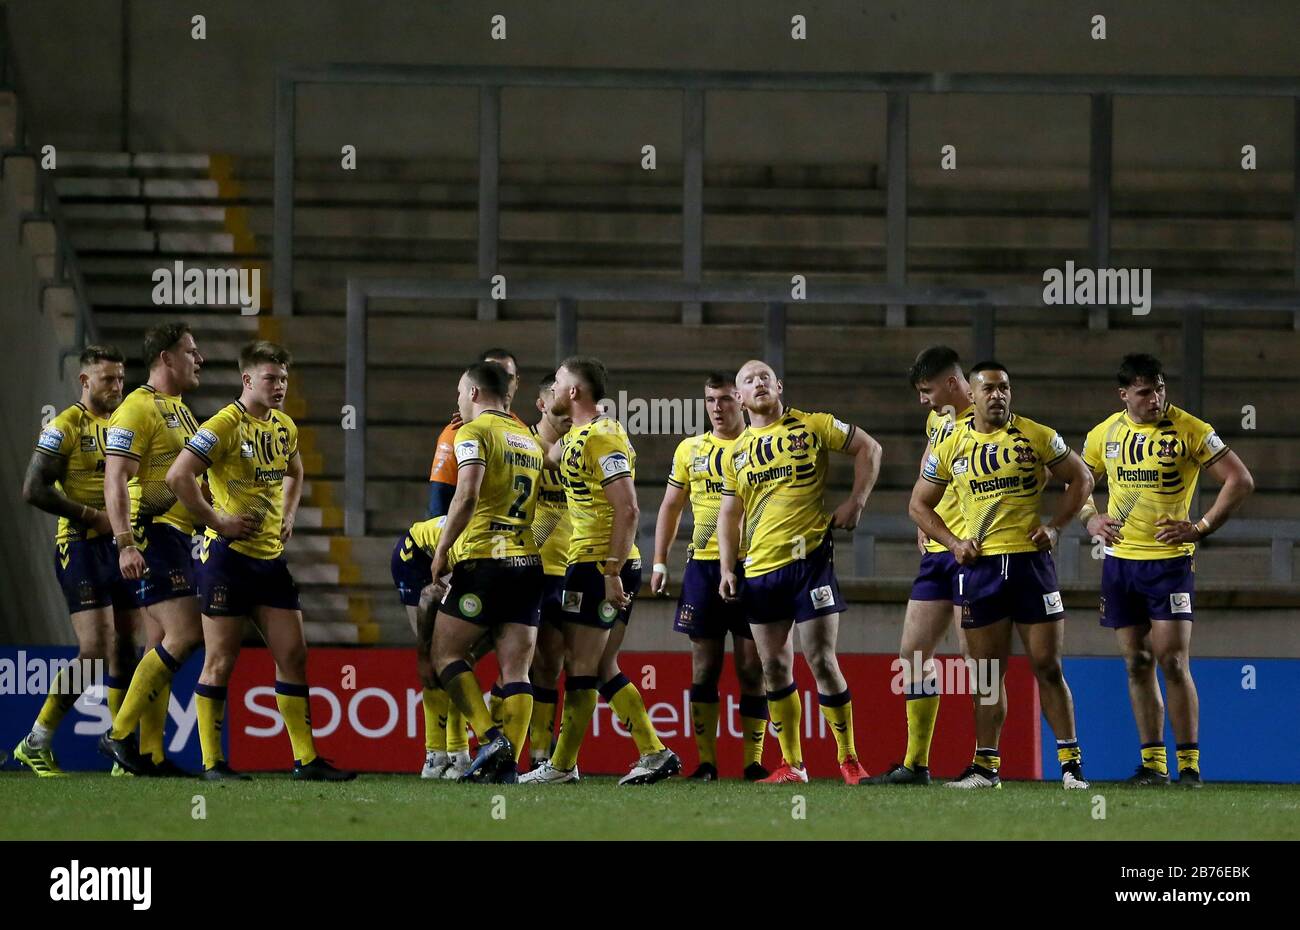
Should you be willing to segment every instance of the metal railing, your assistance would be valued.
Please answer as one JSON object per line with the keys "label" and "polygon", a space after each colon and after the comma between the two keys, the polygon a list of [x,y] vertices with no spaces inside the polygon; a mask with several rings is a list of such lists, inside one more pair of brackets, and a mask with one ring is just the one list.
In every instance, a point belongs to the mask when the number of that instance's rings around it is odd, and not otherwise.
{"label": "metal railing", "polygon": [[[297,87],[301,84],[367,84],[477,87],[479,91],[478,155],[479,178],[477,272],[485,280],[498,272],[501,89],[505,87],[589,88],[681,91],[683,95],[682,284],[699,284],[703,270],[703,172],[707,92],[725,90],[885,93],[886,97],[886,282],[901,289],[907,278],[907,145],[910,95],[944,93],[1086,95],[1090,96],[1089,249],[1093,268],[1109,266],[1113,136],[1113,98],[1118,95],[1290,97],[1294,102],[1295,151],[1292,208],[1294,235],[1294,285],[1300,291],[1300,77],[1215,77],[1136,75],[1031,75],[940,73],[791,73],[736,71],[521,68],[355,64],[287,65],[278,72],[275,88],[273,240],[273,301],[276,315],[293,314],[293,249]],[[908,304],[896,299],[885,305],[888,325],[905,326]],[[682,300],[682,322],[702,323],[702,308],[698,300]],[[479,319],[496,319],[496,302],[486,295],[477,302]],[[1089,315],[1090,328],[1107,327],[1107,308],[1097,307]],[[1295,327],[1300,330],[1300,306],[1294,305]]]}
{"label": "metal railing", "polygon": [[[691,285],[656,279],[533,279],[507,282],[509,299],[553,302],[555,307],[555,363],[576,352],[578,344],[578,309],[579,301],[699,303],[710,301],[763,305],[763,357],[783,377],[788,309],[799,304],[922,304],[972,307],[970,323],[977,356],[995,356],[997,308],[1032,305],[1039,289],[1010,287],[984,289],[904,286],[816,281],[808,283],[805,296],[795,301],[783,285],[739,279]],[[376,298],[447,300],[483,299],[491,293],[492,283],[469,280],[348,277],[345,324],[345,399],[357,412],[355,428],[344,431],[344,511],[346,535],[358,536],[366,534],[366,425],[369,300]],[[1189,409],[1200,410],[1203,402],[1204,312],[1208,309],[1251,309],[1290,312],[1298,305],[1294,295],[1266,292],[1225,291],[1212,295],[1198,291],[1165,291],[1152,293],[1152,308],[1179,309],[1183,327],[1184,357],[1181,395]],[[1217,540],[1271,542],[1271,579],[1283,583],[1292,581],[1292,548],[1300,539],[1300,521],[1233,520],[1214,535]],[[904,540],[915,538],[915,526],[905,518],[867,516],[854,535],[854,566],[857,575],[869,578],[874,572],[875,539]],[[1079,544],[1088,542],[1076,526],[1063,534],[1057,562],[1064,582],[1078,578]],[[638,536],[653,543],[653,519],[643,521]]]}

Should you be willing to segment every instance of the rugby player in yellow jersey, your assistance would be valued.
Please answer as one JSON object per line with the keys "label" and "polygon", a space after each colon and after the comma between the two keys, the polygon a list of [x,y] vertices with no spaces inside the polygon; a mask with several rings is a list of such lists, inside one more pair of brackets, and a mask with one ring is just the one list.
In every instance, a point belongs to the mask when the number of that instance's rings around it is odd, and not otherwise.
{"label": "rugby player in yellow jersey", "polygon": [[[165,481],[167,471],[199,424],[180,396],[198,387],[203,360],[187,323],[173,322],[152,327],[144,336],[143,358],[148,370],[148,382],[129,394],[110,417],[105,443],[105,501],[118,553],[119,570],[138,610],[161,629],[161,641],[140,660],[110,730],[101,737],[98,749],[132,774],[185,774],[164,758],[162,742],[173,674],[203,640],[196,596],[192,550],[193,523],[185,506],[179,503]],[[138,723],[142,734],[138,748],[133,735]]]}
{"label": "rugby player in yellow jersey", "polygon": [[[413,524],[397,541],[391,557],[391,574],[417,642],[417,670],[423,689],[422,700],[424,715],[425,745],[425,760],[420,774],[422,779],[438,779],[444,777],[453,762],[447,750],[447,698],[433,673],[431,656],[433,613],[420,608],[421,593],[434,581],[431,571],[432,558],[446,520],[444,515]],[[435,691],[443,696],[440,703],[430,698]]]}
{"label": "rugby player in yellow jersey", "polygon": [[[291,538],[302,491],[303,469],[296,424],[283,410],[291,358],[285,347],[258,339],[240,349],[241,396],[199,426],[165,476],[169,487],[196,522],[206,527],[197,570],[206,660],[195,691],[205,781],[248,779],[227,766],[221,745],[228,681],[239,655],[245,619],[253,621],[275,661],[275,697],[291,743],[294,780],[346,781],[356,774],[336,769],[316,753],[310,718],[306,644],[297,588],[283,555],[286,542]],[[213,497],[209,505],[198,482],[206,472]]]}
{"label": "rugby player in yellow jersey", "polygon": [[54,556],[55,570],[67,604],[79,651],[73,664],[63,668],[51,683],[49,693],[30,731],[13,751],[14,758],[42,777],[63,776],[50,746],[56,729],[86,687],[94,683],[99,662],[108,664],[106,685],[113,691],[110,713],[120,703],[122,666],[133,646],[131,636],[134,607],[120,583],[111,525],[104,509],[104,448],[109,416],[123,401],[124,357],[115,347],[91,344],[80,354],[80,400],[55,416],[39,434],[22,487],[25,502],[58,518]]}
{"label": "rugby player in yellow jersey", "polygon": [[[532,434],[506,411],[510,379],[505,369],[494,361],[471,364],[460,379],[458,405],[464,424],[456,433],[457,487],[432,560],[430,596],[440,604],[433,628],[432,664],[444,689],[469,721],[479,742],[479,751],[461,780],[510,783],[516,780],[516,765],[531,719],[532,693],[528,677],[540,616],[543,576],[542,562],[531,531],[544,453]],[[483,701],[470,661],[471,651],[486,630],[493,632],[501,677],[501,722],[498,726]],[[450,581],[443,576],[451,565]]]}
{"label": "rugby player in yellow jersey", "polygon": [[[993,360],[976,364],[970,373],[974,411],[935,446],[913,490],[908,513],[927,536],[946,545],[958,564],[958,593],[969,654],[978,663],[994,663],[1000,686],[1011,652],[1012,623],[1020,635],[1039,684],[1043,713],[1056,735],[1064,788],[1085,789],[1071,695],[1061,667],[1065,614],[1051,553],[1061,530],[1080,510],[1094,486],[1090,471],[1053,429],[1011,413],[1011,382],[1006,368]],[[979,694],[975,699],[976,751],[972,764],[949,788],[1000,788],[998,741],[1006,710],[999,703]],[[955,534],[936,510],[949,486],[955,488],[962,516],[962,535]],[[1051,522],[1040,523],[1039,506],[1049,477],[1067,483]]]}
{"label": "rugby player in yellow jersey", "polygon": [[[1098,482],[1105,477],[1108,489],[1108,511],[1101,514],[1091,497],[1079,515],[1091,538],[1105,542],[1101,594],[1101,625],[1115,630],[1128,672],[1129,694],[1139,734],[1141,761],[1129,784],[1168,785],[1170,780],[1164,736],[1164,709],[1155,666],[1164,670],[1181,787],[1201,787],[1198,736],[1198,698],[1188,662],[1194,610],[1194,544],[1221,527],[1254,489],[1252,474],[1209,424],[1168,403],[1162,364],[1150,354],[1125,355],[1117,372],[1122,408],[1087,433],[1082,458]],[[1222,484],[1215,502],[1196,522],[1190,522],[1189,512],[1202,469]]]}
{"label": "rugby player in yellow jersey", "polygon": [[640,555],[635,543],[639,514],[635,486],[635,452],[620,422],[603,414],[599,404],[606,395],[608,372],[597,358],[576,356],[566,359],[556,372],[552,413],[572,420],[570,431],[547,449],[548,462],[561,467],[567,499],[571,533],[561,609],[565,623],[566,652],[564,709],[560,733],[550,759],[523,776],[521,782],[555,784],[578,781],[578,755],[599,695],[604,697],[635,741],[640,757],[618,784],[651,784],[680,772],[680,759],[660,741],[636,687],[620,672],[618,657],[642,574]]}
{"label": "rugby player in yellow jersey", "polygon": [[[793,630],[800,625],[800,642],[818,687],[820,706],[834,733],[841,776],[851,785],[868,776],[856,757],[850,689],[840,670],[836,653],[838,614],[845,609],[834,571],[832,528],[851,530],[857,525],[880,470],[881,446],[866,432],[825,413],[808,413],[784,405],[782,383],[767,363],[751,359],[740,369],[735,380],[751,422],[724,458],[722,500],[718,521],[720,576],[719,592],[726,601],[742,600],[762,665],[770,716],[781,747],[783,764],[764,781],[771,783],[807,782],[799,733],[802,710],[793,675]],[[854,479],[851,494],[831,515],[824,510],[824,490],[831,451],[854,456]],[[742,548],[745,552],[743,582],[734,567]]]}
{"label": "rugby player in yellow jersey", "polygon": [[690,637],[692,657],[691,716],[699,757],[699,767],[688,778],[710,782],[718,778],[717,749],[719,710],[719,687],[728,633],[732,636],[734,660],[740,691],[739,709],[744,743],[743,778],[757,782],[770,774],[761,764],[768,713],[761,665],[742,604],[723,601],[718,591],[721,579],[716,528],[722,497],[723,463],[746,425],[733,374],[712,373],[705,381],[704,399],[712,431],[684,439],[677,447],[656,524],[655,559],[650,589],[657,595],[666,595],[669,582],[668,558],[687,502],[692,508],[693,530],[673,629]]}
{"label": "rugby player in yellow jersey", "polygon": [[[956,627],[962,652],[966,653],[964,635],[960,632],[957,589],[957,564],[946,548],[917,529],[917,544],[923,558],[906,607],[899,653],[902,664],[908,738],[904,760],[862,783],[868,785],[906,785],[925,786],[930,784],[929,755],[941,697],[932,658],[949,628]],[[927,439],[917,471],[923,468],[930,452],[961,420],[971,416],[970,387],[962,370],[958,353],[949,347],[936,344],[919,353],[909,373],[911,384],[928,413],[926,424]],[[936,510],[957,536],[962,532],[955,492],[949,487]],[[913,680],[913,670],[918,667],[922,670],[921,680]],[[1005,704],[1005,694],[999,689],[998,700]]]}
{"label": "rugby player in yellow jersey", "polygon": [[[550,757],[553,746],[556,715],[559,703],[558,684],[564,661],[564,623],[561,608],[571,529],[563,477],[558,469],[549,466],[542,471],[532,530],[542,559],[544,578],[540,625],[530,675],[533,691],[533,708],[529,729],[530,759],[534,768]],[[552,413],[555,377],[552,372],[541,379],[536,405],[541,417],[530,429],[543,448],[553,444],[570,430],[571,419]]]}

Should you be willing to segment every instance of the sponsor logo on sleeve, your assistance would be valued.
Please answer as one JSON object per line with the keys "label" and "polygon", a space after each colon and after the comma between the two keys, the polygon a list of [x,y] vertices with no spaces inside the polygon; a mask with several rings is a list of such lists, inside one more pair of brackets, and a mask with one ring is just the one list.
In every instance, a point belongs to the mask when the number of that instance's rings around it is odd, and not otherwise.
{"label": "sponsor logo on sleeve", "polygon": [[196,451],[201,453],[206,456],[210,456],[211,452],[215,448],[219,441],[218,437],[210,430],[206,428],[201,428],[188,440],[188,444]]}
{"label": "sponsor logo on sleeve", "polygon": [[939,459],[937,455],[931,453],[927,458],[923,473],[926,478],[938,479],[938,473]]}
{"label": "sponsor logo on sleeve", "polygon": [[44,450],[52,452],[58,452],[63,442],[65,435],[62,431],[54,427],[46,427],[39,435],[37,442],[37,447]]}
{"label": "sponsor logo on sleeve", "polygon": [[106,451],[130,452],[134,438],[134,431],[121,427],[109,427],[107,432]]}
{"label": "sponsor logo on sleeve", "polygon": [[455,456],[458,463],[464,462],[470,460],[481,458],[479,441],[473,439],[461,440],[455,444]]}
{"label": "sponsor logo on sleeve", "polygon": [[1192,614],[1192,601],[1190,593],[1170,593],[1170,612],[1176,614]]}
{"label": "sponsor logo on sleeve", "polygon": [[849,425],[835,417],[832,417],[832,424],[835,430],[839,432],[842,435],[846,435],[849,433],[850,429]]}
{"label": "sponsor logo on sleeve", "polygon": [[1045,594],[1042,596],[1044,605],[1045,613],[1049,615],[1053,614],[1062,613],[1064,609],[1061,595],[1058,591]]}
{"label": "sponsor logo on sleeve", "polygon": [[1218,437],[1217,432],[1211,432],[1206,439],[1206,446],[1209,451],[1217,451],[1225,446],[1222,439]]}
{"label": "sponsor logo on sleeve", "polygon": [[1058,433],[1054,433],[1049,445],[1052,452],[1056,455],[1064,454],[1068,451],[1068,447],[1065,441]]}
{"label": "sponsor logo on sleeve", "polygon": [[599,464],[603,477],[608,478],[629,473],[630,469],[627,456],[621,452],[612,452],[599,459]]}

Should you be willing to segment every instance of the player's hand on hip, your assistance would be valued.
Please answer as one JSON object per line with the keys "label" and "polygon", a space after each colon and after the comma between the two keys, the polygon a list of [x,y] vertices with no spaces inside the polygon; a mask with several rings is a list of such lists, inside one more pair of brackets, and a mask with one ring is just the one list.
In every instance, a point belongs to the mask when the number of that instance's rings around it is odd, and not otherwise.
{"label": "player's hand on hip", "polygon": [[1167,518],[1156,521],[1157,531],[1154,538],[1161,543],[1173,545],[1195,542],[1202,538],[1202,534],[1193,523],[1185,520],[1177,520]]}
{"label": "player's hand on hip", "polygon": [[138,580],[143,577],[147,570],[146,562],[138,549],[133,547],[122,550],[119,554],[119,566],[122,576],[129,580]]}
{"label": "player's hand on hip", "polygon": [[244,539],[250,537],[257,529],[259,522],[258,518],[244,514],[242,515],[219,515],[217,523],[215,528],[220,535],[229,539]]}
{"label": "player's hand on hip", "polygon": [[1030,540],[1040,552],[1053,550],[1059,539],[1059,530],[1046,524],[1041,524],[1030,533]]}
{"label": "player's hand on hip", "polygon": [[624,609],[631,605],[632,597],[625,593],[622,580],[620,574],[604,575],[605,600],[619,609]]}
{"label": "player's hand on hip", "polygon": [[969,565],[974,563],[979,556],[979,543],[974,540],[959,540],[956,546],[951,549],[952,553],[956,561],[961,565]]}
{"label": "player's hand on hip", "polygon": [[930,543],[930,538],[918,526],[917,533],[917,547],[919,552],[924,553],[926,550],[926,546]]}
{"label": "player's hand on hip", "polygon": [[720,596],[727,602],[734,602],[738,600],[738,579],[735,572],[725,570],[721,572],[719,591]]}
{"label": "player's hand on hip", "polygon": [[864,507],[851,500],[846,500],[832,514],[830,523],[831,527],[836,529],[853,530],[859,523]]}
{"label": "player's hand on hip", "polygon": [[666,569],[662,571],[657,570],[652,573],[650,586],[652,593],[661,596],[668,596],[668,591],[669,575]]}
{"label": "player's hand on hip", "polygon": [[1107,514],[1098,513],[1088,520],[1086,527],[1090,539],[1095,540],[1100,538],[1107,546],[1123,539],[1120,529],[1122,525],[1121,521]]}

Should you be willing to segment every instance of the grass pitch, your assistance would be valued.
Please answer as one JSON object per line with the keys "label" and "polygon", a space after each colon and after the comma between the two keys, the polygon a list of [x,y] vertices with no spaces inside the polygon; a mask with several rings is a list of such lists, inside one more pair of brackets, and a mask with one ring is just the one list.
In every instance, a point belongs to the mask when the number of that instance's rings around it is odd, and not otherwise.
{"label": "grass pitch", "polygon": [[[99,774],[76,774],[63,779],[39,779],[23,773],[0,773],[0,836],[9,839],[323,839],[377,840],[480,839],[814,840],[1093,839],[1300,839],[1300,786],[1211,784],[1196,792],[1177,788],[1132,788],[1111,783],[1095,783],[1090,791],[1065,792],[1057,783],[1006,783],[1002,791],[954,791],[941,788],[852,788],[830,780],[802,786],[758,786],[736,781],[699,784],[676,779],[650,787],[618,787],[614,778],[591,777],[574,786],[471,786],[393,775],[366,775],[346,784],[295,783],[285,776],[264,776],[243,784],[214,784],[181,779],[115,779]],[[1105,802],[1104,818],[1095,817],[1099,795]]]}

